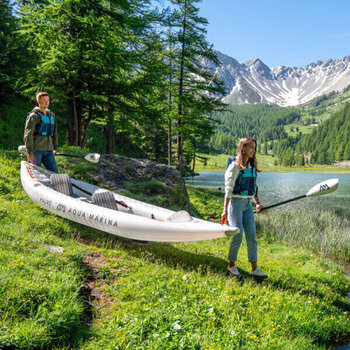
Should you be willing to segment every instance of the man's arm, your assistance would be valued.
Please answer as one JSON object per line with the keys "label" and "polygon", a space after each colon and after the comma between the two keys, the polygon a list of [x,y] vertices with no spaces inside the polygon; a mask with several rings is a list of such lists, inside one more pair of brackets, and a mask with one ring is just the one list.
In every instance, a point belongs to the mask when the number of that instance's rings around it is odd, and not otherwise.
{"label": "man's arm", "polygon": [[34,154],[34,133],[36,125],[36,120],[34,112],[27,117],[27,118],[25,126],[24,135],[24,143],[26,147],[28,155],[27,160],[29,162],[33,162]]}
{"label": "man's arm", "polygon": [[57,125],[57,121],[55,115],[54,116],[54,131],[52,140],[53,142],[53,147],[54,153],[56,153],[58,146],[58,138]]}

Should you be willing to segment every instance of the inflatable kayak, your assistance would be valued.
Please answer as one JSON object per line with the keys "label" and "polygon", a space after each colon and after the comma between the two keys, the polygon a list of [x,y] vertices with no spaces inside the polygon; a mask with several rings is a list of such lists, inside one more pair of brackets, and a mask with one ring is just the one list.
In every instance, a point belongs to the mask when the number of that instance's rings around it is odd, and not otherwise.
{"label": "inflatable kayak", "polygon": [[167,241],[165,242],[208,240],[228,236],[232,236],[239,233],[239,228],[210,222],[192,217],[185,211],[176,212],[149,204],[117,194],[99,187],[70,177],[66,174],[56,174],[34,165],[21,161],[21,179],[22,185],[30,199],[41,207],[59,216],[124,238],[147,241]]}

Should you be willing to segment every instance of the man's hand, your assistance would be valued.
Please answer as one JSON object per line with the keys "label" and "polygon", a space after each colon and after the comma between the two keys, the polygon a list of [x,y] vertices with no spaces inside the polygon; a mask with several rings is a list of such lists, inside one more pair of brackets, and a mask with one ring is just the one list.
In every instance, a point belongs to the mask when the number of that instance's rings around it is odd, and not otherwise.
{"label": "man's hand", "polygon": [[27,157],[27,163],[33,163],[34,158],[34,154],[28,154]]}
{"label": "man's hand", "polygon": [[56,150],[53,150],[53,153],[56,157],[57,151]]}

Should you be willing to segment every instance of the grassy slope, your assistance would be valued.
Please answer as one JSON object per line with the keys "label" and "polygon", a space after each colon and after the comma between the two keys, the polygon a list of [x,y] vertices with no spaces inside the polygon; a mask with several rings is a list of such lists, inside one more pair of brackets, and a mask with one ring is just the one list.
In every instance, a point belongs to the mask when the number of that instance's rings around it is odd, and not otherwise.
{"label": "grassy slope", "polygon": [[[285,128],[286,132],[291,136],[296,136],[297,133],[302,132],[302,134],[306,134],[311,133],[315,125],[303,125],[305,120],[314,117],[315,119],[315,123],[318,124],[326,120],[343,105],[350,100],[350,90],[345,92],[336,94],[328,99],[322,101],[319,105],[315,107],[315,102],[317,98],[309,102],[299,106],[300,112],[302,116],[300,122],[286,125]],[[262,170],[267,171],[330,171],[350,171],[350,168],[341,168],[325,165],[320,165],[305,167],[294,167],[290,168],[286,167],[274,166],[275,159],[270,152],[266,155],[258,155],[259,164]],[[202,154],[200,155],[207,158],[207,163],[205,167],[202,161],[197,160],[196,164],[195,171],[221,171],[225,169],[228,155],[223,155],[225,154],[210,156],[212,155]],[[297,127],[299,130],[295,131]]]}
{"label": "grassy slope", "polygon": [[[272,231],[266,230],[272,218],[259,219],[259,253],[261,265],[271,278],[260,283],[248,277],[249,269],[245,245],[240,250],[239,263],[244,279],[236,280],[226,273],[229,238],[210,241],[172,244],[128,242],[104,233],[75,224],[46,212],[31,202],[21,188],[19,180],[19,160],[16,154],[8,152],[0,156],[0,193],[1,197],[0,222],[0,281],[0,347],[75,349],[111,349],[142,348],[146,349],[211,348],[219,349],[246,348],[277,349],[318,349],[325,348],[337,342],[350,340],[349,306],[346,297],[350,284],[339,266],[325,258],[322,246],[314,252],[304,247],[295,248],[295,242],[283,243],[278,236],[295,219],[286,217],[281,223],[275,222]],[[222,206],[222,196],[214,192],[190,189],[190,196],[198,214],[217,220]],[[63,246],[64,254],[51,252],[45,245]],[[343,258],[349,258],[349,252],[343,251]],[[85,171],[79,170],[81,178]],[[264,220],[270,221],[266,226]]]}
{"label": "grassy slope", "polygon": [[318,99],[317,98],[304,104],[300,106],[302,110],[303,118],[315,116],[316,122],[321,122],[327,119],[335,112],[345,104],[345,103],[350,101],[350,89],[349,91],[338,93],[334,95],[323,101],[316,106],[314,102]]}

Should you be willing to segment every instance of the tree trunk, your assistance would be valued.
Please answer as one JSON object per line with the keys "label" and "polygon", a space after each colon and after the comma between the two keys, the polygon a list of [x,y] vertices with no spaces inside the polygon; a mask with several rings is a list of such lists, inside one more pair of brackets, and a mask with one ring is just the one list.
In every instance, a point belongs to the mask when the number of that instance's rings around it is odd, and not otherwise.
{"label": "tree trunk", "polygon": [[106,153],[109,154],[114,153],[115,149],[115,132],[111,128],[107,127],[106,132]]}
{"label": "tree trunk", "polygon": [[107,116],[108,116],[106,128],[106,153],[109,154],[114,153],[115,151],[115,133],[113,129],[113,117],[112,112],[109,106],[110,106],[110,102],[108,99],[107,106]]}
{"label": "tree trunk", "polygon": [[182,170],[183,162],[183,146],[184,136],[181,127],[183,115],[183,108],[182,101],[184,86],[184,82],[185,48],[185,37],[187,29],[187,17],[186,13],[187,7],[187,2],[185,2],[185,13],[183,21],[183,26],[181,55],[180,64],[179,88],[179,93],[178,112],[179,116],[178,125],[179,130],[177,139],[178,161],[178,169],[183,177],[183,168]]}
{"label": "tree trunk", "polygon": [[177,138],[177,143],[178,161],[178,169],[183,177],[183,137],[181,132],[179,132]]}
{"label": "tree trunk", "polygon": [[[168,105],[169,114],[168,127],[168,165],[171,166],[173,162],[172,157],[173,150],[172,149],[172,122],[171,118],[172,104],[172,60],[171,55],[169,65],[170,65],[169,86]],[[170,50],[170,55],[172,54],[171,48]]]}
{"label": "tree trunk", "polygon": [[76,102],[75,93],[75,89],[73,89],[73,108],[74,132],[74,145],[77,146],[79,145],[79,129],[77,113]]}
{"label": "tree trunk", "polygon": [[194,173],[196,161],[196,153],[194,150],[193,161],[192,170]]}
{"label": "tree trunk", "polygon": [[67,144],[70,146],[74,145],[74,116],[72,99],[70,97],[71,97],[70,95],[68,99],[67,102]]}
{"label": "tree trunk", "polygon": [[84,148],[85,146],[87,135],[88,128],[91,120],[92,120],[93,115],[92,114],[92,106],[90,102],[89,106],[89,110],[88,119],[85,121],[82,134],[81,147]]}
{"label": "tree trunk", "polygon": [[89,120],[84,123],[84,124],[81,143],[81,148],[84,148],[85,146],[87,135],[88,128],[90,123],[90,120]]}
{"label": "tree trunk", "polygon": [[168,165],[171,166],[172,164],[172,122],[173,121],[169,120],[168,127]]}

